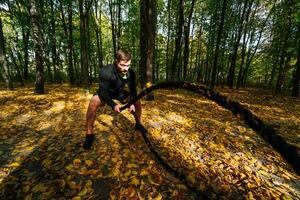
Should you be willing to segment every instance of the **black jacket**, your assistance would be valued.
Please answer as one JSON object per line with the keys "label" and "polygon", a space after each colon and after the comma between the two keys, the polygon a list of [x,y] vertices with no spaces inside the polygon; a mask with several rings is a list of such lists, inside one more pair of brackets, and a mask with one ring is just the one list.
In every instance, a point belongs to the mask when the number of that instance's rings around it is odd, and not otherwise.
{"label": "black jacket", "polygon": [[132,99],[137,96],[135,72],[134,74],[134,72],[130,67],[127,73],[127,79],[125,79],[121,78],[117,71],[116,67],[114,64],[110,64],[100,69],[99,76],[99,88],[97,92],[101,99],[114,109],[114,106],[117,104],[111,99],[113,99],[119,96],[123,91],[125,85],[128,84],[130,96],[131,100]]}

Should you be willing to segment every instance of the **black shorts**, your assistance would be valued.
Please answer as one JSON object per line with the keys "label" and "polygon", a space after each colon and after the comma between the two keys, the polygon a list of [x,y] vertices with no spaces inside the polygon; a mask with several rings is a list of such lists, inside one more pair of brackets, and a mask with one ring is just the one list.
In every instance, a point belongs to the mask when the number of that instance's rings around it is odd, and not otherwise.
{"label": "black shorts", "polygon": [[[128,91],[124,90],[122,90],[122,92],[115,94],[109,94],[109,96],[113,99],[115,99],[119,101],[123,104],[127,103],[127,101],[126,101],[128,98],[130,94]],[[99,97],[100,99],[99,91],[97,91],[97,93],[95,95],[97,94]]]}

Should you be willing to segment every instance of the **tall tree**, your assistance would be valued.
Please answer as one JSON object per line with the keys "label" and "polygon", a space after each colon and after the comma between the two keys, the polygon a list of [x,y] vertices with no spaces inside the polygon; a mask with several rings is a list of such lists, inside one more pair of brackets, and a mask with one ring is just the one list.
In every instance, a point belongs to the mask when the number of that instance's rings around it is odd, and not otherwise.
{"label": "tall tree", "polygon": [[215,85],[216,75],[218,67],[219,49],[221,47],[219,47],[223,32],[224,23],[225,19],[226,8],[227,4],[227,0],[223,0],[222,7],[222,13],[220,17],[220,22],[218,32],[216,44],[215,49],[213,64],[213,68],[211,80],[210,85],[211,88],[214,88]]}
{"label": "tall tree", "polygon": [[[231,58],[230,66],[229,71],[227,78],[227,85],[231,88],[233,88],[235,73],[236,64],[238,52],[239,47],[241,38],[243,32],[244,22],[246,14],[247,7],[249,2],[249,0],[245,0],[244,4],[243,5],[243,10],[241,14],[241,18],[239,22],[239,26],[236,34],[236,38],[234,43],[233,50]],[[250,0],[252,1],[254,0]]]}
{"label": "tall tree", "polygon": [[2,69],[3,70],[2,75],[4,80],[6,84],[6,88],[9,90],[11,90],[13,89],[13,85],[11,80],[7,63],[5,53],[6,53],[5,48],[5,40],[3,32],[2,20],[0,17],[0,66]]}
{"label": "tall tree", "polygon": [[[146,84],[146,83],[151,85],[153,81],[153,73],[154,59],[155,43],[156,21],[156,0],[151,0],[145,1],[141,0],[140,3],[140,10],[141,16],[140,21],[141,19],[140,27],[141,25],[140,38],[140,79],[141,87],[143,88]],[[148,96],[149,99],[153,98],[153,96]]]}
{"label": "tall tree", "polygon": [[34,47],[35,56],[36,70],[36,72],[35,93],[40,94],[44,94],[44,60],[43,56],[44,52],[43,47],[43,33],[41,32],[42,28],[40,27],[41,23],[41,21],[40,23],[41,17],[38,10],[38,4],[37,0],[30,0],[30,13],[32,28],[32,35]]}
{"label": "tall tree", "polygon": [[293,78],[293,85],[292,92],[292,96],[299,96],[299,92],[300,78],[300,22],[299,20],[298,24],[296,37],[298,42],[296,43],[298,44],[297,61],[295,65],[295,70]]}
{"label": "tall tree", "polygon": [[79,0],[80,23],[80,39],[81,65],[81,69],[83,80],[82,79],[84,88],[89,88],[90,84],[89,75],[89,67],[88,52],[87,33],[87,19],[89,12],[89,10],[92,4],[92,1],[85,1],[85,3],[83,3],[83,0]]}
{"label": "tall tree", "polygon": [[285,29],[281,30],[284,34],[281,34],[283,40],[282,43],[279,64],[279,68],[276,86],[275,89],[275,93],[281,93],[285,80],[287,71],[292,68],[290,63],[289,63],[291,59],[290,55],[288,55],[289,40],[292,32],[292,20],[293,0],[287,0],[283,2],[283,27],[281,27]]}
{"label": "tall tree", "polygon": [[191,6],[187,20],[184,26],[184,55],[183,74],[183,79],[186,79],[187,77],[187,72],[189,57],[189,49],[190,31],[190,26],[193,13],[194,8],[195,0],[192,0],[191,5]]}
{"label": "tall tree", "polygon": [[[170,77],[173,82],[175,79],[176,74],[176,70],[178,70],[177,65],[178,67],[178,60],[181,49],[182,43],[182,36],[184,21],[184,0],[179,0],[178,9],[178,22],[177,33],[177,37],[175,43],[175,50],[174,54],[171,68],[170,73],[171,71]],[[179,76],[180,74],[178,73],[177,75]]]}

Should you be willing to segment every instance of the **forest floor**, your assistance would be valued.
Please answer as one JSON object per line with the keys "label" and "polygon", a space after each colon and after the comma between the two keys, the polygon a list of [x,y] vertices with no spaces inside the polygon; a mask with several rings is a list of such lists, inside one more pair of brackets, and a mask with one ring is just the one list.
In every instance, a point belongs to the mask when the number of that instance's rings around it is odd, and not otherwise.
{"label": "forest floor", "polygon": [[[200,95],[180,90],[158,90],[154,92],[155,101],[142,100],[143,109],[143,124],[149,131],[148,136],[151,142],[164,161],[187,178],[189,184],[184,184],[181,180],[174,177],[155,158],[140,133],[134,130],[134,120],[127,110],[118,115],[107,106],[98,110],[94,131],[97,140],[90,151],[86,151],[81,147],[85,137],[85,115],[88,104],[95,88],[90,93],[82,89],[65,85],[46,85],[46,95],[33,95],[33,87],[17,88],[13,91],[0,90],[0,199],[157,199],[199,199],[189,187],[196,187],[212,199],[300,199],[300,178],[280,155],[254,131],[229,111]],[[226,88],[217,88],[217,91],[242,104],[279,132],[288,142],[300,147],[300,99],[273,94],[269,92],[255,89],[230,90]]]}

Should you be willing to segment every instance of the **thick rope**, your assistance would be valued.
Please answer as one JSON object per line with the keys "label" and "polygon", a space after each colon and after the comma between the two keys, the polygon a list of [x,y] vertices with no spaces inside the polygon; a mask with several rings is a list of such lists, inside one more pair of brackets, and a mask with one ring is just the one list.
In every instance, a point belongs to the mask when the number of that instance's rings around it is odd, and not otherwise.
{"label": "thick rope", "polygon": [[[281,154],[284,159],[292,166],[297,174],[300,175],[300,149],[293,145],[288,144],[283,137],[278,134],[275,130],[267,125],[254,114],[239,103],[228,99],[227,97],[215,92],[211,89],[204,85],[186,82],[166,82],[157,84],[145,89],[134,98],[130,100],[127,104],[121,107],[121,111],[127,108],[141,98],[155,90],[160,89],[167,89],[171,88],[188,90],[202,95],[209,99],[214,101],[221,106],[231,111],[234,115],[238,116],[242,119],[267,142],[277,151]],[[148,139],[147,134],[148,131],[142,125],[139,129],[149,147],[154,154],[167,170],[171,172],[182,180],[187,183],[187,181],[184,176],[179,174],[173,169],[165,162],[163,160],[155,150],[155,149]],[[194,188],[190,188],[194,191],[201,196],[203,192],[197,191],[198,189]],[[206,195],[203,196],[205,199]]]}

